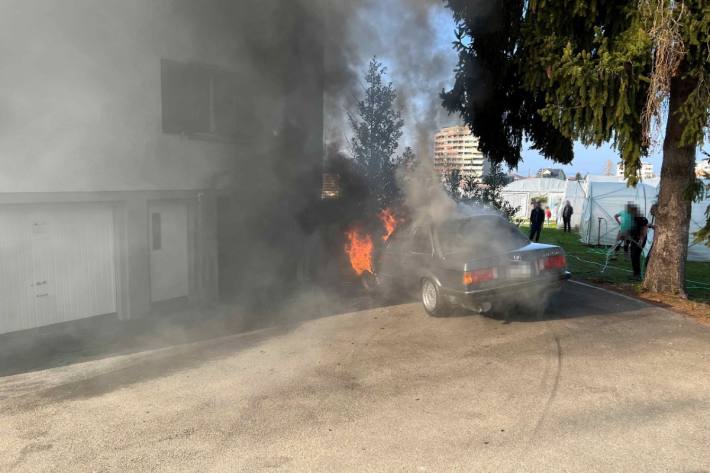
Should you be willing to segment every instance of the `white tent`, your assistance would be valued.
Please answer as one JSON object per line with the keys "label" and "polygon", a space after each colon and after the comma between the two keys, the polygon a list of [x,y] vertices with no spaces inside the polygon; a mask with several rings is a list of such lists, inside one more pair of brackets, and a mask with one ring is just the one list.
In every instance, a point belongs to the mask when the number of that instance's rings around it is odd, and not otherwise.
{"label": "white tent", "polygon": [[[581,181],[567,181],[564,194],[561,203],[562,209],[568,200],[573,209],[573,214],[571,220],[572,229],[580,226],[581,218],[582,213],[587,194],[587,181],[583,180]],[[560,209],[557,216],[557,224],[558,228],[563,226],[562,213]]]}
{"label": "white tent", "polygon": [[526,178],[511,183],[504,187],[502,191],[502,197],[513,206],[519,208],[515,218],[528,219],[530,211],[530,201],[533,199],[543,198],[547,200],[543,207],[550,207],[552,214],[552,219],[557,219],[557,211],[561,209],[567,181],[554,178]]}
{"label": "white tent", "polygon": [[630,187],[624,182],[589,179],[587,183],[587,193],[580,217],[580,235],[582,243],[589,244],[613,245],[616,241],[619,230],[619,226],[614,219],[614,215],[623,210],[627,203],[631,202],[638,206],[639,210],[648,218],[650,209],[656,197],[656,188],[645,184],[639,184],[636,188]]}
{"label": "white tent", "polygon": [[705,199],[700,202],[694,202],[692,205],[690,228],[690,238],[688,252],[688,260],[695,261],[710,261],[710,248],[703,243],[695,243],[693,234],[705,225],[706,219],[705,211],[710,205],[710,180],[704,180],[705,190]]}
{"label": "white tent", "polygon": [[[628,187],[626,183],[590,176],[586,183],[586,189],[582,186],[586,194],[580,217],[580,235],[582,243],[589,244],[614,245],[620,227],[613,218],[616,213],[620,212],[628,202],[633,202],[650,221],[650,208],[657,199],[657,187],[648,183],[638,184],[636,188]],[[706,192],[705,200],[692,204],[692,210],[690,228],[688,259],[692,261],[710,261],[710,248],[701,243],[694,243],[693,234],[704,225],[706,219],[705,212],[710,204],[710,192]],[[650,248],[653,235],[652,230],[649,234],[649,243],[645,247],[646,252]],[[705,180],[706,189],[710,190],[710,180]],[[649,182],[656,184],[658,180]]]}

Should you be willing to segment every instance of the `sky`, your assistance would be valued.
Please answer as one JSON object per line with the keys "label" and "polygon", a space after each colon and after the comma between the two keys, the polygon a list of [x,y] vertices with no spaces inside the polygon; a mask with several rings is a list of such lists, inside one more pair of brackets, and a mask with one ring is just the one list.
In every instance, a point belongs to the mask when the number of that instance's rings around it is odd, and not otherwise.
{"label": "sky", "polygon": [[[387,65],[390,79],[399,90],[404,86],[404,79],[411,82],[412,72],[412,60],[402,53],[401,47],[389,48],[388,45],[396,43],[403,36],[412,36],[412,40],[423,40],[432,43],[424,45],[428,53],[419,52],[423,57],[422,62],[434,62],[428,54],[436,55],[436,63],[440,66],[435,74],[431,74],[427,81],[418,82],[410,87],[408,102],[410,105],[403,115],[405,120],[405,131],[402,141],[405,145],[410,143],[415,146],[415,128],[423,121],[430,127],[432,136],[436,129],[458,123],[459,119],[455,116],[448,116],[442,109],[432,120],[422,120],[422,114],[429,113],[427,105],[438,99],[438,95],[442,87],[447,88],[452,84],[457,56],[451,44],[455,39],[455,25],[450,11],[443,6],[443,2],[432,1],[429,13],[430,36],[406,31],[402,25],[405,21],[397,14],[398,9],[407,8],[408,0],[383,0],[373,7],[375,11],[370,11],[365,15],[372,21],[370,27],[379,40],[364,42],[359,49],[360,69],[364,70],[366,62],[375,55]],[[587,148],[578,143],[574,147],[575,158],[571,165],[564,166],[543,158],[536,151],[526,148],[523,153],[523,161],[518,165],[517,173],[524,176],[533,175],[541,168],[550,167],[562,168],[568,176],[573,176],[578,172],[582,174],[602,174],[609,159],[615,164],[619,161],[618,153],[607,144],[599,148],[591,147]],[[652,163],[656,174],[660,173],[661,154],[659,149],[653,149],[646,161]],[[421,44],[412,44],[412,48],[420,48]]]}

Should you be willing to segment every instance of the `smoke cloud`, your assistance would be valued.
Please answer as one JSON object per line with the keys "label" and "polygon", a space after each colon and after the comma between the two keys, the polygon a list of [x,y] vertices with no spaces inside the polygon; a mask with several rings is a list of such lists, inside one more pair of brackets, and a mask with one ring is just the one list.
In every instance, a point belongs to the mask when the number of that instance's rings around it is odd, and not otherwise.
{"label": "smoke cloud", "polygon": [[[456,57],[444,38],[451,34],[450,23],[441,21],[450,15],[440,0],[175,0],[95,2],[91,1],[9,0],[0,31],[7,72],[0,79],[4,91],[0,116],[3,132],[1,183],[5,192],[149,192],[218,190],[218,227],[215,235],[221,297],[249,305],[273,307],[277,299],[286,299],[317,279],[334,280],[344,272],[342,232],[349,223],[363,216],[367,185],[355,173],[348,158],[349,117],[363,93],[361,78],[367,62],[373,56],[384,62],[397,89],[406,129],[400,145],[414,147],[422,164],[418,172],[433,173],[430,140],[435,130],[452,122],[441,107],[438,94],[451,79]],[[161,129],[161,60],[202,66],[237,76],[238,98],[212,90],[214,106],[228,105],[240,110],[238,135],[227,140],[183,132],[169,133]],[[337,202],[320,200],[323,170],[340,175],[344,198]],[[433,200],[411,188],[408,194],[414,204]],[[142,214],[137,229],[148,220]]]}
{"label": "smoke cloud", "polygon": [[346,115],[354,113],[357,101],[363,94],[361,79],[369,59],[375,56],[388,67],[389,77],[398,91],[398,105],[403,113],[405,128],[401,146],[411,146],[423,160],[431,156],[431,138],[436,130],[455,122],[455,117],[449,117],[441,105],[438,93],[451,83],[456,55],[445,38],[453,38],[449,12],[441,0],[333,1],[331,8],[339,13],[336,18],[347,18],[346,22],[332,21],[327,28],[326,68],[328,81],[326,100],[326,116],[329,122],[326,131],[326,140],[340,145],[348,152],[346,140],[350,133]]}

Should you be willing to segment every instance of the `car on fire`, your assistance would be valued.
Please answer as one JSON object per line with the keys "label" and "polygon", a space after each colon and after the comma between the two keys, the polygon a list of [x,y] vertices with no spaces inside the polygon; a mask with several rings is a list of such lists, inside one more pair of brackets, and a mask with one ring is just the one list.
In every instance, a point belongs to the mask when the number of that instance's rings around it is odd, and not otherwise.
{"label": "car on fire", "polygon": [[515,307],[540,315],[552,293],[559,289],[562,281],[569,278],[564,250],[558,246],[530,242],[517,227],[497,214],[484,213],[476,215],[468,213],[437,221],[425,219],[399,228],[379,251],[375,261],[374,286],[386,293],[400,289],[417,290],[427,313],[433,316],[445,316],[455,306],[482,313],[492,310],[503,312]]}

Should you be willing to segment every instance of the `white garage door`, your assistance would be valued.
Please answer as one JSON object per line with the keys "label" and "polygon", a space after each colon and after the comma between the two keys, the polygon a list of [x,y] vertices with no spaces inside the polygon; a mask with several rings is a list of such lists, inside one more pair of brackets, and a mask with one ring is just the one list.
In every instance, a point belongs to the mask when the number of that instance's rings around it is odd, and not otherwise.
{"label": "white garage door", "polygon": [[57,204],[53,205],[28,205],[0,206],[0,308],[0,333],[36,327],[98,315],[116,312],[116,292],[114,258],[114,234],[113,211],[111,205],[87,204]]}

